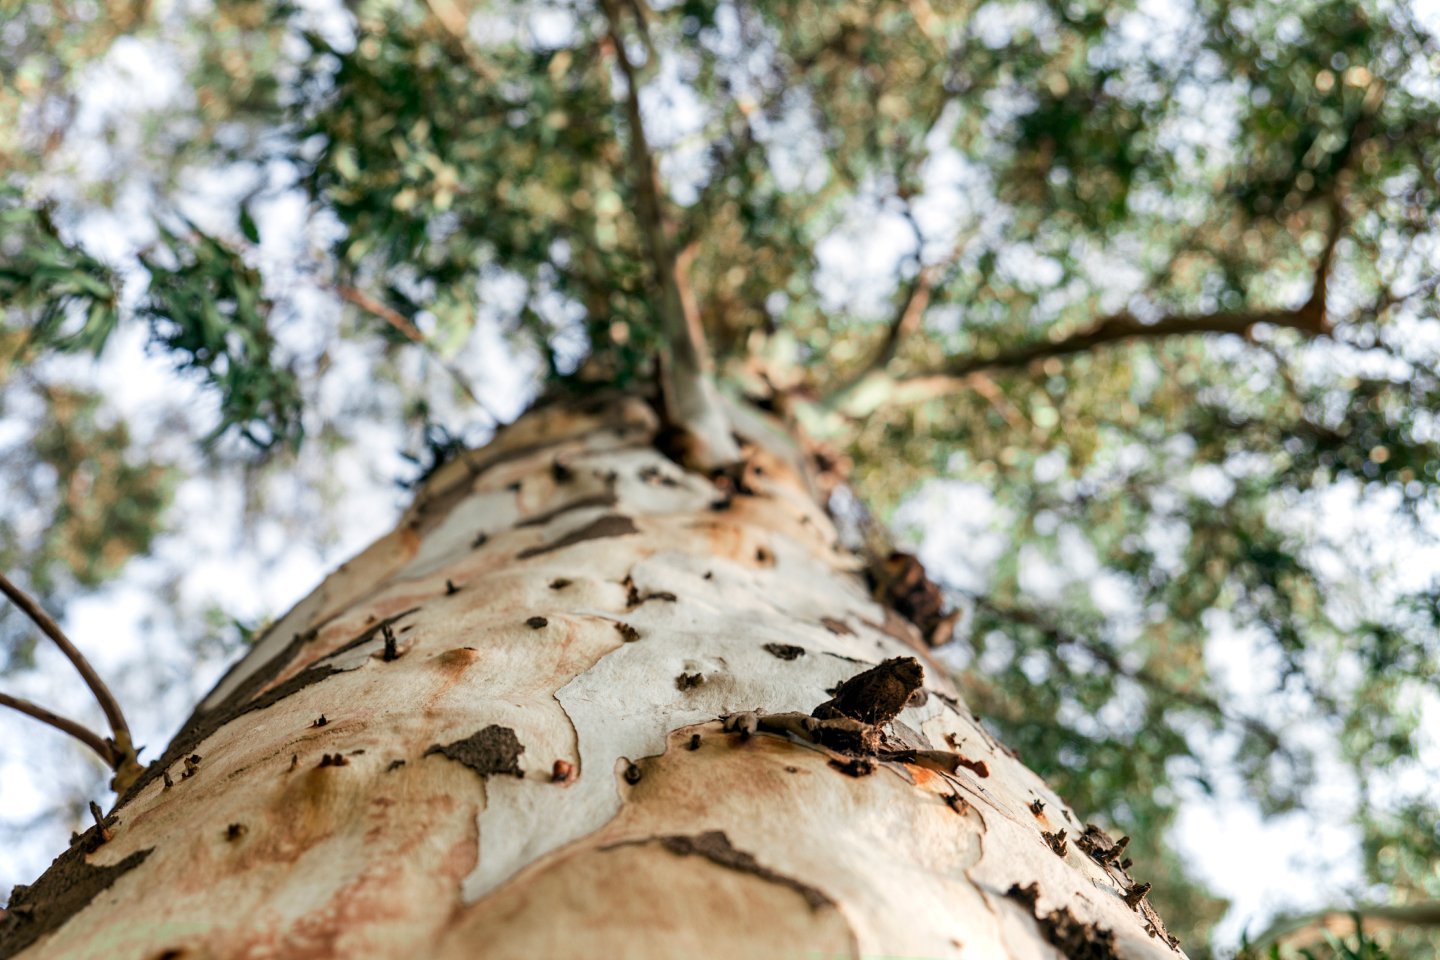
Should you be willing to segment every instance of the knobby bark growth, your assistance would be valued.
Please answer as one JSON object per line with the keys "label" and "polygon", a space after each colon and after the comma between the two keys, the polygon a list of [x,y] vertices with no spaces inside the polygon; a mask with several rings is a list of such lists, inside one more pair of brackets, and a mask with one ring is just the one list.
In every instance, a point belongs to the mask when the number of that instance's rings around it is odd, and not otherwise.
{"label": "knobby bark growth", "polygon": [[495,441],[438,469],[395,531],[340,568],[261,639],[208,696],[163,755],[32,887],[18,889],[0,924],[0,957],[470,957],[605,956],[923,956],[1163,958],[1179,955],[1122,856],[1125,844],[1086,824],[970,715],[914,625],[874,598],[810,488],[804,454],[775,425],[736,408],[744,466],[708,474],[679,465],[656,448],[666,435],[649,403],[614,394],[598,400],[544,404],[500,432]]}

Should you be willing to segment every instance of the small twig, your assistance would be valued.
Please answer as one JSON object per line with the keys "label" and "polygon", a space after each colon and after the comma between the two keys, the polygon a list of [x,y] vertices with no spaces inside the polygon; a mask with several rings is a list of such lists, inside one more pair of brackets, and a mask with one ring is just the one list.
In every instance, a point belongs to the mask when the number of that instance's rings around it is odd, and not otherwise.
{"label": "small twig", "polygon": [[118,701],[85,657],[66,636],[57,623],[28,595],[0,572],[0,590],[44,633],[48,636],[71,662],[84,680],[105,714],[111,728],[113,754],[107,761],[116,772],[114,780],[117,790],[123,790],[139,775],[140,769],[129,729]]}
{"label": "small twig", "polygon": [[994,380],[982,372],[972,375],[971,382],[974,391],[987,401],[991,406],[1006,422],[1010,427],[1022,435],[1034,429],[1033,421],[1026,418],[1022,411],[1009,401]]}
{"label": "small twig", "polygon": [[98,803],[92,800],[89,804],[89,810],[94,821],[96,830],[96,837],[100,843],[105,843],[113,839],[113,835],[107,826],[103,812]]}
{"label": "small twig", "polygon": [[409,320],[397,311],[362,291],[347,285],[336,285],[333,289],[342,299],[383,320],[408,339],[418,345],[426,345],[426,339],[423,333]]}
{"label": "small twig", "polygon": [[108,767],[115,768],[116,760],[114,748],[109,742],[84,725],[57,714],[30,701],[0,692],[0,707],[8,707],[59,730],[80,741],[98,754]]}
{"label": "small twig", "polygon": [[496,424],[502,422],[478,396],[459,369],[438,355],[423,333],[408,319],[402,314],[361,290],[347,285],[335,285],[332,289],[343,300],[383,320],[402,335],[426,351],[446,372],[471,401]]}

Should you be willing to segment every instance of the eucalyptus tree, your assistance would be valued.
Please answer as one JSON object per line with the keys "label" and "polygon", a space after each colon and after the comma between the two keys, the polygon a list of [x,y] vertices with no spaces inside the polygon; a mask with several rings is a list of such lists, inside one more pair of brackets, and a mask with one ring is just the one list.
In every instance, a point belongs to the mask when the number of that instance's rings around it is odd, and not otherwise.
{"label": "eucalyptus tree", "polygon": [[[895,880],[873,859],[820,868],[826,882],[766,860],[773,837],[668,820],[692,735],[699,765],[768,756],[814,796],[780,778],[752,821],[790,830],[808,807],[838,825],[838,797],[904,793],[915,831],[1011,830],[1036,876],[994,877],[962,856],[926,869],[971,883],[998,917],[1029,914],[1028,938],[1064,927],[1113,930],[1121,952],[1165,945],[1046,887],[1058,863],[1112,878],[1107,901],[1144,929],[1154,902],[1197,947],[1220,910],[1165,844],[1183,787],[1236,769],[1267,812],[1304,808],[1320,768],[1351,771],[1371,897],[1414,903],[1440,897],[1435,807],[1414,784],[1440,617],[1433,577],[1377,589],[1364,555],[1308,519],[1344,498],[1423,538],[1440,482],[1435,282],[1440,52],[1433,31],[1406,4],[1200,4],[1172,11],[1077,3],[431,3],[23,6],[4,29],[3,337],[6,406],[33,413],[4,468],[44,530],[5,517],[4,561],[48,605],[109,579],[161,529],[176,472],[164,449],[103,414],[105,400],[52,375],[58,354],[103,352],[116,331],[135,326],[215,399],[200,436],[212,467],[283,473],[307,455],[328,462],[359,441],[357,410],[408,424],[430,473],[402,527],[267,631],[125,798],[65,856],[113,866],[141,827],[221,775],[201,735],[236,738],[220,754],[261,779],[276,812],[313,795],[317,820],[294,835],[213,785],[206,801],[234,819],[196,832],[192,869],[264,867],[307,890],[299,847],[360,842],[360,798],[464,793],[444,868],[421,872],[446,894],[396,882],[396,914],[415,923],[458,890],[467,910],[494,910],[510,877],[572,901],[616,870],[679,890],[714,869],[733,906],[769,890],[817,943],[898,949],[877,917],[906,906],[832,878]],[[379,722],[295,727],[346,684],[390,683],[423,701],[440,675],[508,684],[572,632],[614,650],[529,692],[546,719],[458,718],[373,742]],[[915,543],[897,505],[936,477],[986,491],[1002,545],[977,577],[928,578],[896,542]],[[541,366],[545,403],[478,452],[459,453],[467,426],[489,424],[464,365],[479,317]],[[884,687],[934,695],[849,719],[889,737],[837,751],[823,689],[897,656]],[[644,737],[610,715],[558,723],[604,665],[633,660],[674,709],[649,704]],[[1230,697],[1205,649],[1217,630],[1243,634],[1269,692],[1258,702]],[[136,59],[157,69],[154,99],[107,122],[96,88]],[[326,407],[342,354],[365,367],[377,394]],[[760,800],[759,776],[738,765],[709,808]],[[6,624],[7,671],[25,668],[33,643],[13,615]],[[745,620],[745,636],[719,638],[691,604]],[[1091,815],[1134,837],[1123,855],[1082,824]],[[547,549],[570,536],[580,568],[550,571]],[[536,812],[569,801],[585,816],[543,830]],[[1126,908],[1125,857],[1153,888]],[[287,737],[255,745],[224,715]],[[563,884],[540,868],[585,853]],[[280,699],[314,671],[346,675]],[[298,237],[277,212],[287,202],[304,210]],[[684,538],[647,515],[690,516]],[[865,572],[872,601],[857,596],[845,570]],[[98,905],[73,922],[100,930]]]}

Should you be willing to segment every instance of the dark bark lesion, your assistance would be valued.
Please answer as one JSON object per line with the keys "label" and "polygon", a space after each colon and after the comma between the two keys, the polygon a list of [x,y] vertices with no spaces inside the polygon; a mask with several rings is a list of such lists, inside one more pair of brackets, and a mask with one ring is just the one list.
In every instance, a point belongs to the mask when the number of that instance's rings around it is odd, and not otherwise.
{"label": "dark bark lesion", "polygon": [[499,774],[523,777],[524,773],[518,761],[525,748],[520,742],[513,729],[493,724],[467,737],[444,745],[434,744],[424,752],[424,756],[437,754],[468,767],[484,779]]}
{"label": "dark bark lesion", "polygon": [[640,532],[632,519],[622,515],[610,514],[601,517],[579,529],[563,536],[552,543],[525,549],[517,554],[517,558],[522,560],[564,549],[589,540],[610,538],[633,535]]}

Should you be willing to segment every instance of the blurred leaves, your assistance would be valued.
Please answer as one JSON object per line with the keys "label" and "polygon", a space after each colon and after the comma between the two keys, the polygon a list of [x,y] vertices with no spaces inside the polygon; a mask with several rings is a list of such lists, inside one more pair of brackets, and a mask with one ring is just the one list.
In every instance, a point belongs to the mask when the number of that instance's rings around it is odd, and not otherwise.
{"label": "blurred leaves", "polygon": [[198,373],[220,396],[220,422],[206,439],[212,443],[232,428],[261,451],[280,446],[297,447],[303,437],[299,389],[293,372],[280,364],[268,323],[272,304],[263,296],[261,276],[230,248],[193,227],[185,238],[162,228],[158,248],[141,255],[140,262],[149,273],[149,290],[137,313],[150,321],[153,342],[173,355],[181,373]]}
{"label": "blurred leaves", "polygon": [[35,345],[65,350],[85,350],[98,354],[120,319],[114,274],[102,263],[62,238],[47,207],[27,204],[22,192],[13,185],[0,183],[0,302],[7,311],[25,311],[32,315],[30,338]]}

